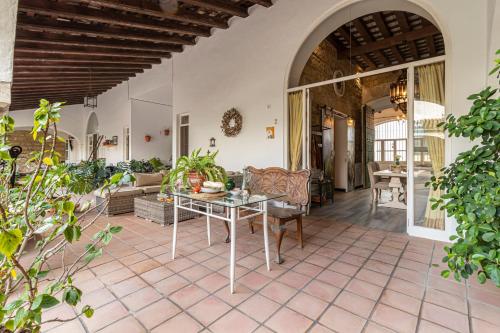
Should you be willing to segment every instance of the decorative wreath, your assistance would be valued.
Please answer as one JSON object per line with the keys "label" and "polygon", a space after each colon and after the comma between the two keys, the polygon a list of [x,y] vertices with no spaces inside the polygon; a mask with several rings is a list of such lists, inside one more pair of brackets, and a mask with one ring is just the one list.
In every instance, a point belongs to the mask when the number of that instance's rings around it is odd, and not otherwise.
{"label": "decorative wreath", "polygon": [[237,136],[240,132],[242,128],[242,122],[243,120],[241,115],[235,108],[231,108],[231,109],[225,112],[222,118],[222,123],[221,127],[222,131],[226,136],[231,137]]}

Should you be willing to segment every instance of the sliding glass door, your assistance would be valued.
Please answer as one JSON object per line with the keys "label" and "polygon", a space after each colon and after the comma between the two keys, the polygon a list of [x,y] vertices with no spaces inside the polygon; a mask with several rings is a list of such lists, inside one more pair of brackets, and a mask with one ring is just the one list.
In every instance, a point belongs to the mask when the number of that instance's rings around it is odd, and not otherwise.
{"label": "sliding glass door", "polygon": [[445,87],[444,62],[438,62],[409,68],[409,82],[414,87],[408,91],[413,98],[409,98],[409,103],[413,103],[410,109],[411,124],[409,130],[411,141],[411,161],[409,165],[409,191],[410,203],[408,232],[412,234],[446,240],[449,232],[446,227],[444,211],[432,208],[433,204],[433,198],[437,198],[442,194],[439,189],[435,190],[431,187],[425,185],[434,177],[439,177],[442,169],[445,165],[445,134],[442,128],[437,125],[445,120]]}

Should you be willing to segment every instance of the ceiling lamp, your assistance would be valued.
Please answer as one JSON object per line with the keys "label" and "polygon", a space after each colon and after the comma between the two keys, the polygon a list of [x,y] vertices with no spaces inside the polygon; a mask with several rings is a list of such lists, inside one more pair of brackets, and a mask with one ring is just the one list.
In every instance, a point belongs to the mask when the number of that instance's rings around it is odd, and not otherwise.
{"label": "ceiling lamp", "polygon": [[92,108],[96,108],[97,106],[97,95],[93,94],[93,90],[92,81],[93,77],[92,76],[92,71],[90,67],[89,70],[89,78],[88,82],[89,84],[88,91],[88,95],[84,97],[84,107]]}
{"label": "ceiling lamp", "polygon": [[95,95],[91,95],[93,96],[85,96],[84,101],[84,107],[92,108],[96,108],[97,106],[97,96]]}
{"label": "ceiling lamp", "polygon": [[407,110],[407,99],[408,101],[407,92],[407,83],[406,72],[402,72],[395,83],[390,84],[390,100],[393,105],[395,110],[399,109],[406,114]]}

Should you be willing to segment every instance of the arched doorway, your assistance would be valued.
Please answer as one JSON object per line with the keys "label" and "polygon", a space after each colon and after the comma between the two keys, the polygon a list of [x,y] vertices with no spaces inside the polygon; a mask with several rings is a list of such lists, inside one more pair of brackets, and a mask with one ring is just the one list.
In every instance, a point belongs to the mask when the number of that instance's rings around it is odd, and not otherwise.
{"label": "arched doorway", "polygon": [[[425,187],[425,182],[433,176],[437,176],[444,165],[444,135],[436,124],[444,118],[444,74],[445,44],[443,35],[431,15],[411,2],[390,0],[374,1],[367,0],[339,10],[319,24],[305,40],[293,60],[287,80],[287,122],[288,140],[286,148],[288,165],[290,169],[308,168],[319,171],[322,178],[330,179],[337,188],[337,178],[346,177],[340,188],[348,192],[358,188],[369,188],[373,182],[383,181],[392,184],[387,188],[394,205],[386,205],[395,212],[394,207],[405,210],[385,216],[399,216],[399,226],[410,233],[437,239],[447,239],[449,227],[443,213],[431,209],[431,198],[441,194]],[[406,135],[400,139],[385,142],[388,154],[392,152],[392,161],[376,161],[377,152],[375,138],[375,119],[383,111],[392,120],[404,120]],[[401,154],[409,161],[403,166],[404,172],[399,175],[389,172]],[[370,176],[369,166],[373,162],[388,171],[385,178]],[[400,188],[395,191],[395,178],[398,178]],[[426,161],[417,160],[417,156],[426,156]],[[346,129],[338,128],[337,124],[342,124]],[[337,148],[339,143],[346,148]],[[400,169],[394,165],[394,170]]]}
{"label": "arched doorway", "polygon": [[93,160],[97,160],[99,157],[99,150],[99,125],[97,115],[93,111],[89,117],[87,121],[86,138],[86,155],[87,159]]}

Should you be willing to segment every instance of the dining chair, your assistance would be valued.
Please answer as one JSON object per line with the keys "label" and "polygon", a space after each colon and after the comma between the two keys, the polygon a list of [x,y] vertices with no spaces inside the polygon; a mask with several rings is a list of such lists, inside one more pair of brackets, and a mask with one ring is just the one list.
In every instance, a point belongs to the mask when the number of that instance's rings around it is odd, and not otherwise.
{"label": "dining chair", "polygon": [[383,190],[390,190],[389,183],[389,181],[384,180],[383,181],[381,177],[374,175],[374,172],[379,171],[379,167],[377,163],[375,162],[368,162],[367,165],[368,172],[372,191],[372,202],[377,202]]}

